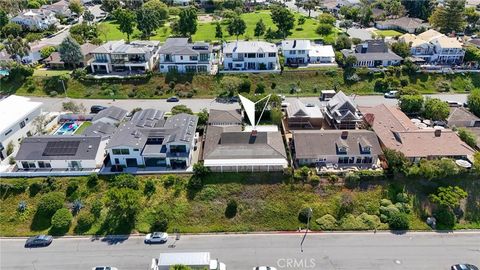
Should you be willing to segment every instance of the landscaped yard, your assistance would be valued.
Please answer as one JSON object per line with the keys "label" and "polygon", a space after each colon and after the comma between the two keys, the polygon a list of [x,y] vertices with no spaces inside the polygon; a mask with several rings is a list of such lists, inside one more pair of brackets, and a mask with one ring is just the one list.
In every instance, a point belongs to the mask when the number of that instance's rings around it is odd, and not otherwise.
{"label": "landscaped yard", "polygon": [[85,129],[92,125],[92,122],[88,121],[84,121],[75,132],[74,134],[79,135],[84,133]]}
{"label": "landscaped yard", "polygon": [[67,74],[69,74],[73,71],[69,70],[61,70],[43,69],[38,68],[34,70],[34,72],[33,76],[40,77],[57,76]]}
{"label": "landscaped yard", "polygon": [[390,37],[395,37],[403,35],[404,34],[395,30],[374,30],[374,32],[377,36]]}

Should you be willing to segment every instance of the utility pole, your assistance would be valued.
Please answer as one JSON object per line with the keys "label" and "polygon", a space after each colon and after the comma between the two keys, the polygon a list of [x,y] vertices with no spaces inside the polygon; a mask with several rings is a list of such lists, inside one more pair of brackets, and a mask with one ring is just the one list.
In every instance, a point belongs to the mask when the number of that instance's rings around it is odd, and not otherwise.
{"label": "utility pole", "polygon": [[309,230],[309,226],[310,220],[313,214],[313,212],[312,208],[309,208],[309,210],[307,218],[307,227],[305,233],[303,237],[300,245],[301,247],[301,252],[303,252],[303,244],[304,242],[306,237]]}

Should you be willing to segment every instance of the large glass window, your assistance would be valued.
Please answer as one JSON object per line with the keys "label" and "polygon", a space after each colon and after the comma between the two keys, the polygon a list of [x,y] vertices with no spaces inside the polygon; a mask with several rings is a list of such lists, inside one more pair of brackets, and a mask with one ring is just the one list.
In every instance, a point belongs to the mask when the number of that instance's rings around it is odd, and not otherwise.
{"label": "large glass window", "polygon": [[170,151],[171,153],[175,153],[186,152],[186,146],[184,145],[171,145],[170,147]]}
{"label": "large glass window", "polygon": [[129,149],[112,149],[113,156],[114,155],[129,155]]}
{"label": "large glass window", "polygon": [[209,59],[209,54],[200,54],[200,61],[208,61]]}
{"label": "large glass window", "polygon": [[268,57],[276,57],[276,53],[268,53]]}

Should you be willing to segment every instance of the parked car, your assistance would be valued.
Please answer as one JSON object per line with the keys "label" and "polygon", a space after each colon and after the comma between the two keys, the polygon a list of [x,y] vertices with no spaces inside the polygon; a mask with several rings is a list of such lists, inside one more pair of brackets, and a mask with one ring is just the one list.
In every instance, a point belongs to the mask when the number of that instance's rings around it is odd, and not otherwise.
{"label": "parked car", "polygon": [[468,264],[457,264],[452,266],[451,265],[451,270],[479,270],[479,268],[474,265]]}
{"label": "parked car", "polygon": [[36,235],[38,236],[34,236],[27,239],[25,245],[26,248],[37,247],[43,247],[48,246],[52,243],[53,239],[53,237],[49,235]]}
{"label": "parked car", "polygon": [[105,266],[95,266],[97,267],[93,267],[92,270],[119,270],[115,267]]}
{"label": "parked car", "polygon": [[461,107],[462,105],[462,103],[455,101],[446,101],[446,102],[449,106],[450,107]]}
{"label": "parked car", "polygon": [[253,270],[278,270],[274,267],[266,266],[256,266],[258,267],[254,267]]}
{"label": "parked car", "polygon": [[95,114],[103,110],[107,109],[107,107],[99,105],[93,105],[92,107],[91,105],[90,112],[93,114]]}
{"label": "parked car", "polygon": [[175,96],[173,96],[169,98],[168,97],[167,102],[179,102],[179,98]]}
{"label": "parked car", "polygon": [[385,99],[386,98],[397,98],[398,96],[398,91],[390,91],[384,94]]}
{"label": "parked car", "polygon": [[167,242],[168,238],[168,234],[164,232],[152,232],[154,233],[150,233],[145,236],[145,240],[144,242],[148,244],[160,243],[164,243]]}

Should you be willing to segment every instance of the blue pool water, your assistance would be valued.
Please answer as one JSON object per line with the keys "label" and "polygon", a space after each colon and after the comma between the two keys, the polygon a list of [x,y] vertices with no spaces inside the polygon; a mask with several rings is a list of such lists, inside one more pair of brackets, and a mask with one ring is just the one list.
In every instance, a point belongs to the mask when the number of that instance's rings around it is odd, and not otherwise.
{"label": "blue pool water", "polygon": [[9,75],[9,71],[7,70],[0,70],[0,76],[8,76]]}
{"label": "blue pool water", "polygon": [[70,121],[62,124],[62,126],[56,130],[54,134],[57,135],[69,135],[74,133],[78,128],[81,124],[81,123]]}

